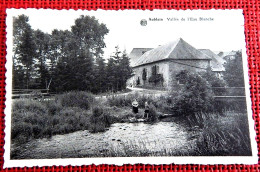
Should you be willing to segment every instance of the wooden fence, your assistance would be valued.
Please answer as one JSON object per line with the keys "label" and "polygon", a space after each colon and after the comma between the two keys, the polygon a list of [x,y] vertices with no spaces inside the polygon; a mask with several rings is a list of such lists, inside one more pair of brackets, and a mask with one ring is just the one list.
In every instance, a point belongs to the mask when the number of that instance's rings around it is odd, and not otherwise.
{"label": "wooden fence", "polygon": [[214,95],[215,100],[220,101],[224,101],[224,100],[228,102],[233,101],[245,101],[246,99],[245,91],[245,87],[212,87],[213,93],[214,91],[215,97]]}
{"label": "wooden fence", "polygon": [[12,92],[12,99],[23,98],[39,99],[43,98],[47,98],[52,96],[52,93],[51,95],[48,89],[13,89]]}

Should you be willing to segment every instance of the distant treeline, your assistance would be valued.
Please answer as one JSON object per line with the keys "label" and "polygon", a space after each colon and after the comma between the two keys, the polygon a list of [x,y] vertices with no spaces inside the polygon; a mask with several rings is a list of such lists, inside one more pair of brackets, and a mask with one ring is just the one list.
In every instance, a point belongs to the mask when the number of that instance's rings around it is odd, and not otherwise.
{"label": "distant treeline", "polygon": [[31,28],[28,17],[24,15],[14,17],[13,26],[14,46],[13,67],[13,89],[49,89],[54,92],[61,92],[75,90],[82,90],[97,93],[109,91],[119,91],[125,89],[127,79],[131,77],[132,71],[130,67],[129,59],[125,51],[123,52],[119,50],[119,47],[115,47],[115,51],[112,56],[108,58],[107,63],[103,57],[103,49],[105,46],[104,37],[109,31],[105,24],[99,22],[95,17],[85,16],[80,16],[71,28],[71,30],[53,30],[51,34],[45,33],[40,30],[35,30]]}

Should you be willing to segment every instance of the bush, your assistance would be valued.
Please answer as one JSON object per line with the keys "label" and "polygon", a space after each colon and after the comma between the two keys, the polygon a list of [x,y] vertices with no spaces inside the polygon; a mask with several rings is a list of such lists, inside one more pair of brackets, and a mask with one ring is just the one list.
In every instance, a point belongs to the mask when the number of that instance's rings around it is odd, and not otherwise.
{"label": "bush", "polygon": [[47,109],[43,103],[36,101],[28,99],[23,99],[25,100],[18,100],[14,101],[12,109],[12,120],[11,137],[12,141],[13,141],[20,144],[24,143],[33,138],[37,138],[42,137],[42,132],[43,130],[48,124]]}
{"label": "bush", "polygon": [[32,112],[40,114],[43,114],[47,112],[47,109],[42,102],[37,101],[29,99],[25,99],[21,100],[15,100],[13,103],[12,109],[16,111],[25,112]]}
{"label": "bush", "polygon": [[156,108],[152,103],[149,108],[149,116],[148,121],[151,122],[156,122],[158,119],[158,114],[156,110]]}
{"label": "bush", "polygon": [[29,123],[24,122],[20,122],[18,123],[14,123],[12,124],[11,135],[11,139],[17,141],[15,142],[21,144],[27,142],[31,137],[32,139],[33,133],[32,125]]}
{"label": "bush", "polygon": [[29,100],[23,99],[25,100],[18,100],[13,103],[12,112],[12,125],[11,138],[13,143],[23,144],[31,139],[46,137],[49,137],[55,134],[63,134],[80,130],[84,130],[88,129],[89,123],[89,118],[90,116],[85,109],[82,109],[78,107],[62,107],[59,102],[54,101],[46,102],[40,102],[33,100]]}
{"label": "bush", "polygon": [[194,114],[200,112],[208,112],[212,110],[213,108],[213,94],[211,89],[207,81],[203,79],[200,75],[188,72],[189,71],[183,71],[176,75],[177,80],[181,79],[184,84],[180,91],[179,90],[178,96],[174,97],[173,101],[171,102],[174,102],[174,112],[172,113],[176,113],[179,115],[187,115]]}
{"label": "bush", "polygon": [[66,107],[59,112],[59,114],[53,116],[51,120],[51,123],[54,129],[53,130],[53,134],[63,134],[72,132],[80,130],[84,130],[88,129],[89,121],[89,117],[88,113],[84,110],[77,107]]}
{"label": "bush", "polygon": [[227,86],[224,80],[217,77],[215,73],[214,73],[210,67],[204,72],[200,72],[200,74],[202,77],[203,78],[209,83],[211,87],[223,87]]}
{"label": "bush", "polygon": [[68,92],[61,95],[57,96],[58,101],[60,102],[61,106],[66,107],[77,107],[88,110],[92,105],[93,103],[94,105],[95,97],[90,93],[89,93],[82,91],[71,91],[73,92]]}
{"label": "bush", "polygon": [[[209,83],[210,87],[225,87],[226,85],[225,81],[222,79],[218,78],[214,72],[211,71],[213,70],[209,67],[210,68],[207,68],[206,72],[201,72],[200,74],[202,77],[203,78]],[[212,90],[214,94],[219,96],[224,95],[225,95],[226,91],[226,89],[214,89]]]}
{"label": "bush", "polygon": [[54,115],[59,113],[62,109],[62,108],[61,104],[60,104],[55,101],[49,101],[46,103],[46,107],[48,111],[49,116],[50,115]]}
{"label": "bush", "polygon": [[109,113],[101,107],[94,107],[92,111],[92,114],[90,118],[90,124],[89,131],[93,133],[100,132],[106,131],[105,130],[106,128],[110,126],[111,122],[112,124],[111,118]]}

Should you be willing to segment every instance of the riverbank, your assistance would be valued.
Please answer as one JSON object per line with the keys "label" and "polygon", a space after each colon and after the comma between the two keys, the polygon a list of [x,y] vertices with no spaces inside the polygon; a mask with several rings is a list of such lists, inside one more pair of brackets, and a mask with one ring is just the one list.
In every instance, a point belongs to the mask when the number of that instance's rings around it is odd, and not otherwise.
{"label": "riverbank", "polygon": [[[73,146],[80,141],[77,152],[72,148],[64,152],[60,156],[82,157],[111,156],[151,156],[162,155],[175,156],[179,155],[200,156],[236,155],[243,156],[250,155],[251,151],[248,127],[247,119],[247,113],[229,111],[206,113],[186,114],[161,118],[163,114],[168,114],[172,103],[168,97],[156,97],[140,95],[112,96],[106,99],[97,99],[91,94],[84,92],[71,92],[60,95],[57,95],[54,100],[45,101],[41,102],[37,100],[23,99],[17,100],[13,102],[12,115],[12,130],[11,134],[12,140],[12,157],[20,157],[21,152],[32,149],[37,150],[40,144],[45,145],[44,141],[50,148],[44,151],[55,152],[52,148],[52,144],[62,147],[63,143],[68,142],[67,139],[71,135],[77,137],[73,133],[84,133],[92,137],[94,145],[99,143],[102,139],[108,137],[106,134],[110,132],[113,127],[115,127],[116,134],[132,137],[126,131],[132,132],[132,129],[128,129],[123,126],[131,125],[142,126],[142,125],[154,127],[158,125],[172,125],[182,127],[181,133],[183,133],[182,139],[185,138],[188,147],[193,147],[186,150],[181,148],[180,151],[168,149],[167,150],[161,149],[157,151],[154,147],[150,150],[146,147],[155,142],[158,147],[164,144],[157,140],[164,131],[166,136],[158,140],[167,140],[168,137],[173,139],[176,132],[171,133],[171,128],[161,130],[160,128],[152,132],[150,137],[154,140],[146,142],[144,138],[122,143],[122,138],[109,138],[108,142],[117,142],[125,146],[121,149],[117,149],[118,145],[109,145],[100,143],[102,146],[97,148],[93,147],[97,152],[87,154],[83,153],[78,154],[78,150],[83,151],[84,144],[89,145],[87,141],[83,144],[80,140],[82,135],[76,139],[69,141]],[[150,114],[152,117],[147,121],[143,121],[144,109],[144,104],[147,100],[150,104]],[[137,97],[139,104],[139,113],[133,114],[131,107],[131,101]],[[135,137],[142,137],[151,131],[147,130],[143,131],[135,133]],[[59,142],[48,142],[53,139],[58,138]],[[101,139],[94,139],[100,135],[102,135]],[[117,129],[116,125],[123,125]],[[33,150],[28,153],[34,154]],[[29,156],[31,155],[24,155],[25,158]],[[138,154],[133,150],[138,150]],[[177,146],[172,145],[173,149]],[[38,150],[44,150],[42,147]],[[59,150],[63,149],[55,147]]]}
{"label": "riverbank", "polygon": [[[45,138],[60,134],[65,134],[82,130],[88,130],[93,133],[102,132],[112,124],[115,123],[135,121],[144,117],[144,105],[146,101],[150,101],[150,116],[153,117],[149,122],[153,122],[157,120],[159,114],[159,110],[157,107],[163,108],[164,99],[160,100],[159,98],[154,99],[151,96],[147,97],[143,95],[141,96],[137,94],[132,94],[125,96],[114,96],[104,99],[98,99],[92,94],[85,92],[70,92],[59,95],[56,95],[54,99],[45,101],[34,100],[30,99],[22,99],[14,100],[12,106],[12,131],[11,133],[12,143],[22,144],[32,140],[32,139]],[[135,114],[132,111],[131,107],[132,101],[136,98],[138,98],[139,106],[139,113]]]}
{"label": "riverbank", "polygon": [[212,113],[211,116],[205,116],[201,123],[177,117],[165,118],[161,121],[152,124],[143,122],[131,123],[126,122],[113,124],[103,132],[93,133],[87,130],[73,132],[68,134],[56,135],[49,138],[34,139],[29,142],[20,145],[12,144],[11,155],[11,159],[26,159],[77,158],[100,157],[123,157],[154,156],[236,156],[249,156],[251,152],[248,141],[246,127],[241,124],[241,120],[246,120],[246,114],[241,114],[230,112],[225,114],[217,119]]}

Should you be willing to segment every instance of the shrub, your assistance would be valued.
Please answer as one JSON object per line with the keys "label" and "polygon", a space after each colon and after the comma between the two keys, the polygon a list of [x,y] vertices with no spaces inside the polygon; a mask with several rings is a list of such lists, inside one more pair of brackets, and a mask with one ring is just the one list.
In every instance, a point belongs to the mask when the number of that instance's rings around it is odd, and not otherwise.
{"label": "shrub", "polygon": [[66,107],[78,107],[84,109],[90,109],[90,108],[94,102],[95,99],[93,95],[90,93],[82,91],[70,91],[72,92],[68,92],[61,95],[57,96],[58,101],[60,102],[61,106]]}
{"label": "shrub", "polygon": [[53,130],[54,133],[52,134],[63,134],[72,132],[80,130],[84,130],[88,129],[89,122],[88,117],[89,116],[87,112],[84,110],[80,108],[76,107],[66,107],[59,112],[59,114],[53,116],[51,123],[54,129]]}
{"label": "shrub", "polygon": [[20,122],[18,123],[14,123],[12,124],[11,135],[12,140],[13,140],[17,141],[15,142],[21,144],[26,142],[33,136],[33,132],[32,125],[29,123],[24,122]]}
{"label": "shrub", "polygon": [[[217,77],[215,73],[214,73],[210,67],[204,72],[201,72],[200,74],[202,77],[203,78],[209,83],[210,87],[225,87],[226,85],[225,81],[224,80]],[[226,89],[213,89],[213,93],[216,95],[221,96],[221,95],[225,95],[226,91]]]}
{"label": "shrub", "polygon": [[13,103],[12,114],[12,129],[11,134],[12,142],[15,143],[22,144],[32,139],[45,137],[49,137],[55,134],[63,134],[80,130],[84,130],[88,129],[89,123],[89,115],[87,111],[78,107],[66,107],[62,108],[62,107],[59,103],[55,101],[47,102],[40,102],[33,100],[18,100]]}
{"label": "shrub", "polygon": [[45,107],[43,103],[33,100],[26,99],[22,100],[18,100],[14,101],[12,111],[12,124],[11,135],[12,141],[13,141],[20,144],[24,143],[33,138],[37,138],[42,137],[42,132],[45,127],[48,126],[47,108]]}
{"label": "shrub", "polygon": [[101,107],[94,107],[92,111],[92,114],[90,118],[90,124],[89,131],[94,133],[99,132],[105,131],[105,128],[109,127],[112,122],[111,119],[110,114]]}
{"label": "shrub", "polygon": [[47,112],[47,109],[42,102],[37,101],[29,99],[25,99],[21,100],[15,100],[13,103],[12,109],[13,111],[17,111],[34,112],[39,114],[43,114]]}
{"label": "shrub", "polygon": [[184,84],[182,88],[180,90],[178,96],[174,97],[174,112],[178,114],[179,115],[187,115],[194,114],[200,112],[208,112],[213,109],[212,103],[213,101],[213,94],[207,81],[203,79],[200,75],[191,73],[187,71],[183,71],[176,75],[176,79],[178,80],[182,80]]}
{"label": "shrub", "polygon": [[156,122],[158,119],[158,114],[156,110],[156,108],[152,103],[149,108],[149,117],[148,121],[151,122]]}
{"label": "shrub", "polygon": [[49,116],[50,115],[54,115],[59,113],[62,109],[61,103],[60,105],[58,102],[54,101],[50,101],[46,103],[46,107],[48,111]]}
{"label": "shrub", "polygon": [[209,83],[211,87],[225,87],[226,85],[225,81],[224,80],[217,77],[215,73],[214,73],[210,67],[208,68],[207,68],[205,72],[200,72],[200,75]]}

